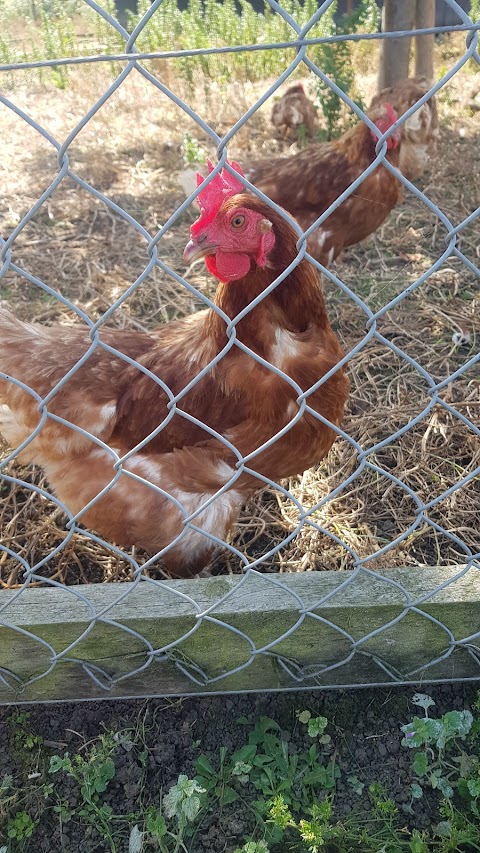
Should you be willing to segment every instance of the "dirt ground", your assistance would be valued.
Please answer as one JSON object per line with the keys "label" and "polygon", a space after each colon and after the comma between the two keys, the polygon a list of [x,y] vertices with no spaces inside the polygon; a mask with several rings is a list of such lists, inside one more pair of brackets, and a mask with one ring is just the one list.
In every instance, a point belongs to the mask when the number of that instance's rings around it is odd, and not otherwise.
{"label": "dirt ground", "polygon": [[[367,469],[344,491],[314,514],[313,519],[324,531],[306,524],[297,538],[264,564],[265,570],[298,571],[353,568],[351,552],[337,542],[339,538],[360,557],[370,556],[411,528],[417,507],[406,491],[387,478],[393,473],[426,501],[444,492],[479,466],[478,438],[457,418],[439,406],[400,438],[379,449],[372,460],[386,471],[386,477]],[[68,150],[71,168],[134,217],[153,235],[185,199],[180,179],[193,143],[211,156],[215,155],[207,136],[181,110],[134,72],[72,142]],[[125,220],[66,178],[15,241],[12,259],[97,319],[131,284],[148,263],[145,241]],[[434,380],[447,377],[466,363],[479,348],[479,279],[458,260],[450,258],[417,290],[381,318],[378,331],[429,371]],[[334,270],[373,310],[383,306],[429,268],[445,248],[445,228],[414,195],[409,192],[376,234],[344,254]],[[352,391],[344,428],[363,447],[373,446],[413,419],[428,402],[427,386],[415,368],[374,339],[349,362]],[[480,118],[467,107],[476,79],[471,67],[462,69],[440,95],[440,137],[437,151],[432,153],[429,173],[418,181],[420,187],[455,224],[462,221],[480,202],[478,159]],[[373,568],[463,563],[466,554],[458,539],[477,553],[480,483],[477,476],[432,509],[429,519],[459,537],[454,542],[426,521],[370,564]],[[52,147],[10,110],[1,105],[3,180],[2,233],[8,234],[58,172]],[[64,91],[34,77],[20,78],[8,97],[62,142],[107,86],[106,71],[78,69]],[[24,487],[3,483],[0,523],[5,543],[33,565],[65,539],[64,518],[53,505]],[[147,329],[200,308],[199,302],[157,268],[108,321],[115,326]],[[295,528],[298,510],[290,499],[265,489],[245,508],[235,533],[235,545],[254,558],[267,551]],[[188,91],[178,85],[168,67],[151,65],[152,70],[199,111],[219,133],[224,133],[264,89],[267,83],[200,84]],[[129,579],[130,565],[90,540],[77,536],[40,570],[48,576],[69,584]],[[71,310],[10,271],[0,282],[0,300],[22,318],[67,325],[78,321]],[[339,439],[322,465],[287,484],[293,496],[310,508],[354,471],[358,460],[349,443]],[[283,152],[289,148],[270,125],[270,104],[260,110],[232,141],[228,153],[242,162]],[[331,321],[345,349],[350,351],[365,335],[365,314],[344,294],[328,282],[325,287]],[[460,413],[479,425],[480,383],[477,363],[445,388],[442,397]],[[181,275],[187,273],[181,255],[196,211],[190,208],[159,243],[159,256]],[[366,104],[374,91],[376,57],[359,55],[359,88]],[[446,39],[436,47],[437,69],[444,70],[454,64],[462,49],[460,40]],[[0,584],[15,588],[22,573],[18,562],[4,554],[0,560]],[[462,231],[461,248],[474,264],[479,258],[478,230],[475,222]],[[189,280],[210,296],[214,286],[201,265],[188,272]],[[22,469],[13,463],[10,469],[27,482],[44,483],[40,470]],[[222,554],[212,571],[238,572],[236,561]]]}
{"label": "dirt ground", "polygon": [[[341,773],[336,789],[335,806],[337,818],[369,808],[367,789],[372,782],[380,782],[400,811],[410,801],[411,755],[401,744],[400,726],[408,722],[417,711],[410,701],[414,688],[394,688],[386,690],[304,692],[276,695],[253,695],[193,698],[186,700],[162,700],[87,703],[32,706],[28,725],[31,732],[44,738],[52,755],[68,751],[73,755],[105,731],[123,732],[136,742],[136,748],[119,747],[114,756],[115,775],[104,797],[117,815],[135,812],[140,805],[158,804],[160,794],[175,783],[179,774],[195,776],[195,761],[202,752],[217,767],[219,748],[224,745],[230,753],[246,742],[246,727],[237,723],[239,716],[255,722],[262,714],[278,721],[291,753],[308,748],[312,742],[296,718],[296,713],[308,709],[314,715],[325,715],[331,724],[332,742],[325,752],[326,758],[334,756]],[[99,840],[95,831],[72,820],[61,828],[57,816],[39,800],[37,816],[40,828],[27,850],[37,853],[56,853],[61,850],[73,853],[101,853],[110,849]],[[230,853],[254,827],[253,816],[244,806],[234,803],[203,821],[191,849],[196,853]],[[436,702],[435,713],[471,708],[479,689],[474,684],[433,686],[426,691]],[[0,713],[0,778],[7,772],[20,781],[25,771],[12,742],[8,720],[14,709],[1,708]],[[405,815],[405,825],[422,830],[438,820],[438,797],[431,792],[415,803],[415,817]],[[71,806],[78,805],[78,786],[70,779],[64,778],[62,794]],[[353,774],[366,786],[361,794],[355,794],[347,780]],[[147,776],[142,784],[141,747],[148,751]],[[129,849],[127,837],[121,851]],[[278,846],[275,853],[284,853]]]}

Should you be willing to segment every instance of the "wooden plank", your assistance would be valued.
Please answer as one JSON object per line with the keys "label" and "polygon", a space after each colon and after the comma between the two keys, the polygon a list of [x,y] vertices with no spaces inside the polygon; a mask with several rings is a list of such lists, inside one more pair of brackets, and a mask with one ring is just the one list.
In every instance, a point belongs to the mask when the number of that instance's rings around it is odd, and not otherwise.
{"label": "wooden plank", "polygon": [[[227,577],[158,583],[85,585],[81,587],[27,589],[21,592],[0,591],[0,673],[6,683],[0,686],[0,702],[51,700],[277,689],[393,682],[392,673],[406,681],[480,677],[480,667],[466,649],[456,647],[450,657],[431,668],[428,664],[451,648],[451,635],[425,615],[429,614],[447,627],[458,641],[480,630],[480,583],[474,568],[459,578],[459,567],[395,569],[374,575],[331,572],[284,575],[259,575],[253,572],[244,578]],[[413,602],[425,594],[431,597],[417,611],[406,608],[406,593]],[[380,631],[363,643],[363,638],[403,614],[400,622]],[[50,673],[51,648],[60,657]],[[89,666],[103,686],[96,683],[86,671]],[[438,593],[433,591],[447,581],[449,585]],[[181,666],[201,682],[195,684]],[[281,639],[295,625],[296,629]]]}

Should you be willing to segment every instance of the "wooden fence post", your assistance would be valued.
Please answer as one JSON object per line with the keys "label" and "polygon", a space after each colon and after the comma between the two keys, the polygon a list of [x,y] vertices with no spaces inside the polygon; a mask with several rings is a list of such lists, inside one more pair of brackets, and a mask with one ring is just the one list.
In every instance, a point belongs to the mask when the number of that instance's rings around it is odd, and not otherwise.
{"label": "wooden fence post", "polygon": [[[418,76],[424,76],[431,80],[433,79],[433,56],[434,34],[415,37],[415,74]],[[430,28],[435,26],[435,0],[417,0],[416,7],[416,29]]]}
{"label": "wooden fence post", "polygon": [[[394,38],[382,39],[381,46],[381,57],[379,69],[378,86],[379,91],[409,76],[410,36],[401,38]],[[382,12],[382,31],[397,31],[413,29],[415,25],[416,0],[385,0]],[[420,4],[426,0],[419,0]]]}

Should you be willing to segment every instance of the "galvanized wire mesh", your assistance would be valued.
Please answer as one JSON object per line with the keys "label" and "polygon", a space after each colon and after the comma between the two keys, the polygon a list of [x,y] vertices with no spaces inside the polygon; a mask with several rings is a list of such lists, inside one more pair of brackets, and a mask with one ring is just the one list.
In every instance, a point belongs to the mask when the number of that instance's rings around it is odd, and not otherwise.
{"label": "galvanized wire mesh", "polygon": [[[250,666],[259,655],[273,655],[294,684],[315,686],[321,676],[323,686],[329,684],[329,672],[337,671],[331,683],[350,685],[350,677],[342,681],[337,672],[360,656],[369,657],[378,669],[378,681],[401,683],[415,680],[421,669],[424,679],[440,660],[446,659],[458,648],[465,648],[477,663],[479,633],[459,637],[422,607],[444,589],[480,567],[480,551],[474,551],[456,534],[432,519],[428,513],[457,490],[479,477],[479,466],[428,502],[421,499],[413,489],[377,462],[378,451],[400,439],[438,407],[461,421],[474,437],[480,438],[480,427],[445,398],[444,390],[480,361],[478,352],[453,373],[438,378],[379,331],[380,318],[423,285],[450,258],[459,259],[472,274],[480,278],[480,268],[458,248],[458,236],[480,216],[479,207],[459,222],[452,222],[438,206],[386,160],[387,138],[450,80],[472,58],[479,64],[478,28],[454,0],[444,0],[458,17],[458,26],[427,31],[464,30],[466,34],[465,52],[449,71],[378,140],[376,160],[305,233],[299,233],[297,264],[305,257],[355,304],[365,317],[365,335],[345,356],[346,365],[374,339],[404,361],[422,378],[429,398],[427,404],[387,439],[365,448],[340,428],[336,432],[349,443],[358,463],[348,478],[314,506],[304,507],[283,485],[255,474],[255,459],[261,450],[277,441],[281,433],[272,436],[266,444],[244,457],[223,437],[183,410],[182,401],[190,386],[176,396],[159,378],[101,339],[102,328],[116,310],[139,288],[148,287],[148,276],[156,266],[213,311],[219,308],[159,257],[158,245],[195,199],[199,191],[192,193],[155,234],[149,233],[133,216],[73,171],[69,163],[69,149],[76,138],[134,70],[156,90],[169,98],[207,134],[219,155],[213,178],[226,163],[228,142],[301,64],[332,89],[353,112],[376,130],[366,115],[309,57],[309,47],[320,42],[398,37],[398,32],[309,39],[309,34],[333,1],[326,0],[303,28],[274,0],[267,0],[274,14],[281,15],[293,30],[291,42],[170,52],[168,56],[194,56],[231,50],[252,51],[289,45],[297,49],[296,56],[275,81],[222,138],[217,134],[196,111],[145,68],[141,61],[167,54],[139,54],[135,42],[163,0],[155,0],[131,35],[95,0],[84,1],[126,41],[123,54],[3,64],[0,71],[13,72],[19,69],[111,61],[124,61],[124,68],[63,142],[54,138],[43,126],[2,94],[0,101],[34,129],[55,150],[59,172],[9,235],[2,239],[0,279],[10,270],[72,310],[88,330],[92,346],[44,399],[15,379],[9,380],[33,395],[40,414],[39,424],[23,445],[14,449],[0,464],[2,480],[29,489],[54,501],[67,515],[66,538],[44,559],[32,565],[13,549],[1,544],[0,551],[19,562],[23,569],[23,585],[0,605],[0,625],[35,642],[48,663],[41,673],[25,680],[16,670],[15,660],[0,669],[0,679],[6,688],[20,689],[46,677],[62,660],[78,664],[105,693],[148,668],[154,662],[174,663],[191,682],[191,693],[222,690],[224,679]],[[51,419],[83,434],[112,455],[112,482],[94,499],[94,503],[122,477],[146,481],[124,466],[128,459],[149,445],[152,434],[121,458],[100,440],[50,411],[49,403],[99,347],[148,374],[168,394],[170,414],[188,418],[236,452],[238,470],[219,492],[190,514],[174,496],[169,497],[184,515],[184,532],[194,530],[230,552],[244,572],[241,580],[207,607],[194,597],[190,583],[187,596],[180,583],[167,585],[146,575],[146,570],[162,559],[162,552],[141,563],[109,542],[104,545],[130,562],[134,579],[108,606],[98,609],[80,587],[64,587],[73,604],[86,612],[87,627],[66,647],[56,647],[11,621],[11,613],[31,586],[40,581],[54,589],[60,584],[41,575],[41,568],[65,548],[75,533],[99,543],[99,537],[79,526],[83,512],[74,515],[54,497],[39,487],[19,479],[7,466]],[[379,164],[384,164],[437,219],[445,230],[445,249],[428,270],[375,312],[331,270],[323,269],[307,252],[307,238],[352,193]],[[80,307],[15,262],[15,240],[67,177],[135,230],[144,242],[145,266],[136,280],[95,322]],[[298,524],[284,539],[252,560],[231,542],[225,542],[196,524],[197,516],[219,495],[229,490],[242,472],[253,472],[261,484],[280,490],[298,508]],[[340,536],[321,527],[314,514],[355,482],[366,469],[402,489],[416,505],[414,522],[396,538],[363,558]],[[301,596],[278,581],[276,575],[261,573],[264,563],[309,524],[344,547],[353,561],[354,569],[342,578],[342,584],[319,600],[306,603]],[[454,543],[465,558],[441,585],[416,598],[397,580],[370,569],[369,562],[389,552],[424,523]],[[215,617],[219,607],[238,596],[245,584],[270,584],[277,594],[288,596],[299,614],[292,626],[259,647],[239,629]],[[334,593],[339,598],[360,578],[380,580],[404,597],[404,607],[396,618],[359,638],[327,618],[325,608]],[[165,590],[165,600],[181,599],[193,620],[187,634],[159,648],[119,620],[122,602],[141,584]],[[445,648],[441,656],[417,666],[407,666],[403,671],[368,651],[368,640],[404,621],[413,612],[445,631]],[[215,675],[182,654],[183,641],[204,624],[218,627],[220,644],[225,631],[242,639],[248,649],[241,664]],[[333,662],[323,660],[320,648],[314,664],[305,668],[283,658],[276,648],[308,619],[319,620],[345,641],[349,649]],[[144,658],[112,675],[108,669],[81,659],[75,650],[100,622],[118,634],[118,648],[131,637],[144,645]],[[226,316],[228,344],[194,380],[195,384],[233,347],[242,345],[235,336],[238,323],[265,297],[267,290],[232,321]],[[325,376],[305,393],[298,388],[298,411],[287,430],[306,412],[319,417],[309,405],[309,397],[329,376]],[[280,212],[280,208],[245,179],[243,185]],[[272,363],[267,367],[292,385],[292,380]],[[289,268],[272,284],[273,288],[291,272]],[[264,364],[258,355],[250,351],[250,356]]]}

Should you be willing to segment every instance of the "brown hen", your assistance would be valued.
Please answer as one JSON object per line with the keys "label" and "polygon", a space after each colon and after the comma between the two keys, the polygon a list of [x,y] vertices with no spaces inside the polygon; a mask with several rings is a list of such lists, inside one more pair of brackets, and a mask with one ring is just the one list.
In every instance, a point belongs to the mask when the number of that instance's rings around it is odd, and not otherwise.
{"label": "brown hen", "polygon": [[287,138],[293,135],[298,135],[301,127],[304,128],[306,135],[313,137],[315,130],[315,109],[312,103],[307,96],[302,84],[297,84],[288,88],[282,97],[273,105],[271,116],[271,120],[274,126],[282,130],[284,134]]}
{"label": "brown hen", "polygon": [[[304,230],[308,229],[316,220],[363,172],[376,159],[375,148],[378,139],[365,123],[361,121],[336,140],[311,145],[297,154],[290,157],[260,161],[246,169],[246,177],[271,199],[289,212]],[[379,228],[393,208],[402,199],[402,187],[400,182],[383,164],[379,164],[361,184],[311,235],[308,242],[308,252],[326,267],[348,246],[358,243]],[[398,118],[389,103],[369,113],[369,117],[383,134]],[[396,131],[388,140],[387,161],[397,168],[399,163],[399,135]]]}
{"label": "brown hen", "polygon": [[[301,472],[321,460],[334,442],[348,393],[348,381],[341,367],[307,398],[307,406],[301,415],[297,398],[335,367],[344,355],[328,321],[318,275],[305,259],[270,293],[235,325],[234,341],[227,334],[228,318],[235,319],[296,258],[296,234],[283,219],[255,198],[242,192],[243,184],[224,170],[199,195],[201,218],[191,227],[192,238],[184,253],[188,262],[205,255],[207,265],[220,281],[215,299],[216,307],[162,326],[150,334],[101,328],[99,346],[48,402],[48,418],[20,456],[43,466],[53,492],[80,521],[106,539],[124,547],[138,546],[153,554],[165,550],[161,557],[167,570],[178,577],[196,574],[209,562],[218,540],[225,540],[246,499],[265,483],[254,472],[275,481]],[[19,321],[4,309],[0,313],[0,370],[28,386],[42,399],[88,351],[91,342],[84,328],[44,327]],[[0,430],[13,447],[28,439],[41,420],[36,397],[7,379],[0,379]],[[88,506],[116,477],[114,463],[151,435],[148,444],[124,461],[122,474],[99,500]],[[236,461],[257,450],[291,422],[292,428],[238,471]],[[92,439],[55,419],[62,418],[92,435]],[[254,354],[284,372],[282,376],[254,358]],[[128,364],[119,353],[137,361],[139,367]],[[175,395],[178,404],[174,412],[169,403]],[[204,377],[194,383],[194,379],[207,367]],[[195,513],[191,527],[184,520]],[[331,427],[315,416],[326,418]]]}

